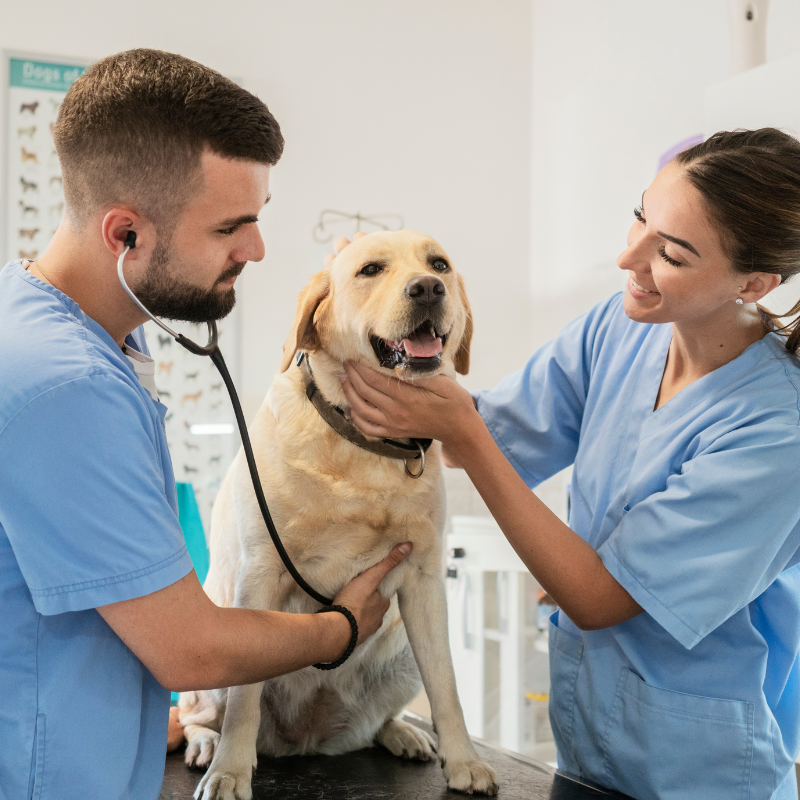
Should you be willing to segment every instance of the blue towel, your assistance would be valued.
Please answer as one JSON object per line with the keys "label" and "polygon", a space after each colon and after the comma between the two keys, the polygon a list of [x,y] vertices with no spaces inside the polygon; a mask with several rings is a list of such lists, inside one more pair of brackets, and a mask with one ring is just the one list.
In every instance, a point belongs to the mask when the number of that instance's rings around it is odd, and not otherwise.
{"label": "blue towel", "polygon": [[205,581],[209,568],[209,555],[200,514],[192,483],[176,483],[177,490],[179,514],[179,522],[182,529],[187,548],[199,580],[201,584]]}

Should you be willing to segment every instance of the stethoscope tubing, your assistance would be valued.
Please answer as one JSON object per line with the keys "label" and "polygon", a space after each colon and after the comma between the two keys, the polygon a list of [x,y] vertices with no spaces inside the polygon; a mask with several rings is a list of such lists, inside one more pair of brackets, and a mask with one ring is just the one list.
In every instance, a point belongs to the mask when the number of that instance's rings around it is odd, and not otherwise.
{"label": "stethoscope tubing", "polygon": [[295,567],[284,547],[274,523],[264,494],[242,408],[232,379],[219,347],[216,323],[212,321],[208,322],[209,340],[205,346],[200,345],[181,334],[174,331],[152,314],[139,300],[126,283],[123,272],[124,259],[130,248],[126,247],[118,258],[118,276],[123,288],[140,309],[155,323],[186,349],[197,355],[210,357],[221,376],[229,394],[239,430],[242,444],[259,508],[273,543],[285,567],[296,583],[312,598],[325,606],[331,605],[333,600],[324,596],[309,585]]}

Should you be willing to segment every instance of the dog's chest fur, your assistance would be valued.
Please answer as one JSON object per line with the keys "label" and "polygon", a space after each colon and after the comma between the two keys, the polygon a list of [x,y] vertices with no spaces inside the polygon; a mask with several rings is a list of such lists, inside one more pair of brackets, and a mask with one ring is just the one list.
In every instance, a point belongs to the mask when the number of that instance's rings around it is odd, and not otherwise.
{"label": "dog's chest fur", "polygon": [[[425,475],[416,481],[405,474],[404,462],[370,453],[347,441],[327,425],[307,398],[297,369],[277,377],[252,427],[253,444],[265,494],[274,520],[288,553],[301,573],[317,590],[332,596],[353,577],[385,557],[395,544],[410,540],[415,546],[408,563],[440,562],[440,537],[444,521],[444,504],[439,445],[435,442],[428,453]],[[258,510],[247,469],[241,457],[232,474],[233,507],[240,509],[237,522],[238,537],[248,569],[258,569],[259,579],[280,582],[278,610],[307,611],[314,605],[294,583],[278,559]]]}

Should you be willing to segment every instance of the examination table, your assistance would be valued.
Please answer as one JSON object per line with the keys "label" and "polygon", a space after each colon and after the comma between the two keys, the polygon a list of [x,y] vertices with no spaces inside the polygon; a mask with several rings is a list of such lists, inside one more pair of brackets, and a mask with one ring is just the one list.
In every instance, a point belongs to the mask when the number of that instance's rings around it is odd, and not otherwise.
{"label": "examination table", "polygon": [[[382,748],[376,747],[340,756],[302,756],[279,758],[259,757],[258,768],[252,783],[254,800],[418,800],[455,800],[466,795],[447,791],[444,777],[438,761],[416,762],[397,758]],[[474,741],[478,754],[496,770],[500,786],[498,800],[609,800],[623,796],[569,777],[544,764]],[[167,756],[165,777],[159,800],[190,800],[203,773],[185,767],[182,750]],[[430,731],[430,722],[409,714],[405,719]]]}

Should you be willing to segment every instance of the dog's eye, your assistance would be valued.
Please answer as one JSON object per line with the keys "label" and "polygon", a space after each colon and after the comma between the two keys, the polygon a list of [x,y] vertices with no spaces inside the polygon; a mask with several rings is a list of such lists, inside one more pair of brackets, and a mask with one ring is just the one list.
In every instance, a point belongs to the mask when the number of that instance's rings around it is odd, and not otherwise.
{"label": "dog's eye", "polygon": [[360,270],[359,274],[370,276],[375,275],[382,271],[383,267],[381,265],[372,263],[367,265]]}
{"label": "dog's eye", "polygon": [[437,259],[432,262],[432,266],[434,270],[441,272],[445,272],[449,269],[449,265],[443,259]]}

